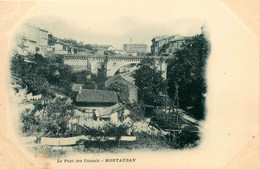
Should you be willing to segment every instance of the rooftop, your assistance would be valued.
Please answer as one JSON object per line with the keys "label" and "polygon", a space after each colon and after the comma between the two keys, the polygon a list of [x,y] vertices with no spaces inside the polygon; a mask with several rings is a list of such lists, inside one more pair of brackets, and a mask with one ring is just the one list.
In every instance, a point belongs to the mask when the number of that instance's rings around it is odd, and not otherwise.
{"label": "rooftop", "polygon": [[132,85],[137,88],[137,87],[134,83],[135,79],[131,76],[132,72],[125,72],[127,73],[118,74],[108,79],[105,83],[106,86],[108,86],[113,83],[119,80],[120,78],[126,81]]}
{"label": "rooftop", "polygon": [[72,84],[72,91],[74,92],[78,92],[80,88],[83,88],[83,84]]}
{"label": "rooftop", "polygon": [[89,89],[82,89],[78,94],[76,98],[76,102],[95,103],[117,103],[117,97],[116,92],[112,91],[105,90]]}

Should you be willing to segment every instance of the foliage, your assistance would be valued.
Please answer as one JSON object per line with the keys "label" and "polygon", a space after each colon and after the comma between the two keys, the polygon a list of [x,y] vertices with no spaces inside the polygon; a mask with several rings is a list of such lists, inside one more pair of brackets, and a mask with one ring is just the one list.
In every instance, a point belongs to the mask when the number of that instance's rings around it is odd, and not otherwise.
{"label": "foliage", "polygon": [[117,55],[116,54],[114,51],[110,50],[105,50],[104,53],[104,55],[111,56]]}
{"label": "foliage", "polygon": [[[23,133],[35,132],[33,131],[36,125],[37,127],[40,123],[40,121],[39,117],[35,116],[34,117],[34,112],[32,112],[28,109],[24,110],[21,114],[20,119],[22,123],[22,127],[21,128]],[[36,131],[37,131],[41,130],[37,128]]]}
{"label": "foliage", "polygon": [[156,150],[160,150],[170,148],[170,147],[167,142],[165,138],[152,135],[150,135],[145,132],[140,132],[142,133],[135,133],[135,134],[137,138],[136,143],[135,143],[132,145],[131,146],[132,149],[144,149],[142,148],[149,149],[154,151]]}
{"label": "foliage", "polygon": [[156,111],[155,115],[151,118],[151,125],[153,125],[153,126],[158,128],[158,127],[162,129],[179,129],[179,125],[176,123],[177,113],[172,113],[174,112],[168,113],[167,113],[160,111]]}
{"label": "foliage", "polygon": [[107,124],[102,127],[94,128],[85,127],[88,129],[86,129],[84,134],[87,135],[89,135],[94,138],[98,141],[101,141],[103,139],[107,139],[107,137],[116,137],[117,142],[119,140],[121,136],[123,136],[127,135],[127,131],[129,127],[125,125],[122,124],[118,125],[117,125],[110,123]]}
{"label": "foliage", "polygon": [[20,83],[23,88],[27,87],[27,91],[30,93],[37,94],[41,94],[45,95],[49,94],[49,87],[50,85],[48,81],[45,77],[48,73],[44,70],[44,66],[47,65],[45,59],[38,54],[33,55],[22,56],[24,55],[15,54],[11,61],[11,69],[12,75],[19,78],[20,80],[19,84]]}
{"label": "foliage", "polygon": [[108,87],[108,90],[111,90],[116,92],[117,94],[118,100],[120,103],[124,105],[129,103],[129,91],[127,86],[119,82],[116,82],[112,84]]}
{"label": "foliage", "polygon": [[82,84],[83,84],[83,88],[92,89],[96,88],[95,87],[94,82],[90,79],[91,75],[91,72],[90,72],[86,70],[81,70],[83,71],[73,72],[72,75],[71,79],[73,83]]}
{"label": "foliage", "polygon": [[165,80],[164,80],[162,76],[162,72],[156,69],[155,67],[155,63],[154,59],[150,58],[147,58],[143,60],[142,59],[141,64],[138,65],[138,69],[136,69],[133,75],[135,79],[135,85],[139,88],[138,93],[138,100],[144,104],[144,105],[149,107],[160,106],[164,104],[163,98],[164,98],[166,94],[167,84]]}
{"label": "foliage", "polygon": [[121,124],[118,126],[114,124],[110,123],[108,123],[108,124],[104,126],[103,130],[105,131],[105,136],[109,136],[116,137],[117,140],[119,140],[121,136],[123,136],[127,135],[127,131],[129,127],[125,125]]}
{"label": "foliage", "polygon": [[72,116],[73,118],[73,112],[74,106],[65,99],[61,99],[57,98],[56,99],[48,102],[42,103],[41,101],[37,102],[34,103],[34,109],[31,111],[27,110],[23,112],[21,116],[22,128],[22,132],[26,133],[41,132],[51,137],[60,137],[66,135],[69,130],[68,127],[68,123]]}
{"label": "foliage", "polygon": [[48,34],[48,46],[54,46],[56,43],[58,39],[51,34]]}
{"label": "foliage", "polygon": [[144,114],[145,116],[144,106],[143,108],[142,104],[139,104],[135,102],[133,103],[128,103],[126,106],[126,108],[130,110],[130,114],[129,117],[130,117],[132,121],[136,122],[141,121],[145,119]]}
{"label": "foliage", "polygon": [[90,50],[94,53],[95,53],[95,51],[91,45],[89,44],[84,44],[84,42],[79,42],[73,39],[68,39],[64,38],[66,39],[61,39],[62,42],[68,44],[68,45],[76,47],[85,49]]}
{"label": "foliage", "polygon": [[206,69],[206,60],[209,54],[209,43],[203,35],[198,35],[193,37],[186,39],[181,49],[176,50],[174,54],[174,58],[169,60],[168,61],[168,75],[167,73],[169,90],[168,91],[169,95],[173,101],[176,101],[176,92],[178,95],[178,102],[181,109],[188,110],[189,107],[191,107],[196,111],[190,112],[198,119],[204,119],[204,99],[203,95],[206,91],[205,71]]}
{"label": "foliage", "polygon": [[93,82],[86,77],[90,76],[90,72],[85,71],[77,72],[73,72],[72,67],[64,64],[63,58],[59,57],[60,56],[49,58],[45,58],[39,54],[29,54],[25,56],[24,55],[16,54],[12,57],[11,64],[11,71],[13,76],[17,77],[21,80],[20,83],[24,88],[27,88],[28,93],[41,94],[45,96],[49,96],[51,94],[50,87],[59,86],[60,91],[66,95],[71,96],[72,90],[71,92],[71,87],[72,83],[77,83],[84,84],[84,88],[94,88]]}
{"label": "foliage", "polygon": [[103,65],[102,63],[101,68],[98,69],[97,75],[93,75],[92,78],[92,79],[96,85],[97,85],[98,89],[105,89],[105,82],[107,79],[106,72],[106,68],[104,64]]}
{"label": "foliage", "polygon": [[190,126],[192,125],[184,127],[181,131],[182,132],[178,134],[175,139],[172,145],[173,145],[174,148],[178,148],[182,149],[187,147],[188,148],[193,147],[197,145],[200,138],[198,131],[198,129],[194,126]]}

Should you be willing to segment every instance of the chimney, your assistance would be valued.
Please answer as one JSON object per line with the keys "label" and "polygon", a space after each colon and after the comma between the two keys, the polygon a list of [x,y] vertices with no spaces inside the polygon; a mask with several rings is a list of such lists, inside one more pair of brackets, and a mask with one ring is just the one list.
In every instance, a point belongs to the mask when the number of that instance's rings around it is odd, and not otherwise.
{"label": "chimney", "polygon": [[81,85],[79,88],[79,92],[78,93],[80,94],[82,89]]}
{"label": "chimney", "polygon": [[95,91],[98,87],[98,85],[96,84],[94,84],[95,88]]}

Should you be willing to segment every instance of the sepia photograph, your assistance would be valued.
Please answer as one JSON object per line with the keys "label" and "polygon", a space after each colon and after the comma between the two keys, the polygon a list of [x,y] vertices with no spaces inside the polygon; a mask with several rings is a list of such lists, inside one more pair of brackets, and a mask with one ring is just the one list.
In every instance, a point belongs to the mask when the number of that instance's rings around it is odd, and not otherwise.
{"label": "sepia photograph", "polygon": [[[164,149],[188,149],[199,146],[203,132],[201,124],[205,118],[205,96],[207,89],[207,85],[205,77],[206,64],[210,51],[210,46],[206,23],[196,20],[184,20],[176,21],[180,30],[185,28],[185,35],[180,34],[184,31],[170,30],[165,31],[157,30],[142,36],[140,32],[130,31],[127,35],[119,35],[115,34],[113,38],[106,36],[99,40],[99,35],[93,34],[90,38],[84,33],[75,35],[68,33],[70,31],[58,24],[53,28],[54,19],[51,23],[46,17],[32,19],[22,24],[17,33],[15,40],[16,45],[13,50],[11,58],[11,86],[21,108],[19,114],[19,134],[23,143],[32,151],[36,153],[47,153],[49,157],[57,157],[64,156],[68,153],[83,152],[87,153],[114,152],[125,152],[136,149],[141,150],[149,149],[154,151]],[[140,27],[144,33],[150,27]],[[62,30],[63,34],[60,38],[57,30]],[[122,38],[117,41],[118,36]]]}
{"label": "sepia photograph", "polygon": [[233,4],[225,1],[177,0],[153,1],[143,0],[137,1],[123,0],[90,1],[56,1],[0,2],[0,44],[1,63],[0,94],[1,98],[0,109],[0,169],[21,169],[112,168],[127,169],[131,168],[144,169],[160,168],[201,169],[229,169],[243,168],[254,169],[259,167],[259,66],[258,45],[259,33],[254,24],[257,16],[252,13],[256,7],[243,2]]}

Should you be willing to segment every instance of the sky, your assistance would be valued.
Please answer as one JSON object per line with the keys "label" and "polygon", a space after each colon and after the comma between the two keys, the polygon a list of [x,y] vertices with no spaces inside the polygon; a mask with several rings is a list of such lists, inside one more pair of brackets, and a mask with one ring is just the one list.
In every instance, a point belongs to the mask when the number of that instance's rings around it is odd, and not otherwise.
{"label": "sky", "polygon": [[[24,23],[29,23],[47,30],[55,36],[59,38],[70,38],[90,44],[111,45],[117,49],[123,49],[123,44],[130,43],[130,39],[132,39],[132,43],[142,44],[146,44],[150,47],[152,38],[156,36],[165,35],[170,35],[179,34],[185,36],[190,36],[201,33],[201,26],[206,22],[202,20],[193,18],[178,18],[171,17],[172,13],[167,13],[167,11],[156,14],[156,10],[148,8],[149,4],[141,3],[139,8],[130,2],[122,3],[90,2],[88,3],[82,3],[82,5],[78,4],[76,6],[60,5],[58,6],[54,4],[52,5],[44,6],[44,4],[36,5],[36,7],[30,11],[33,16],[28,19],[24,20]],[[141,8],[141,6],[146,8],[147,9]],[[117,10],[117,13],[112,11]],[[79,6],[84,6],[80,8]]]}

